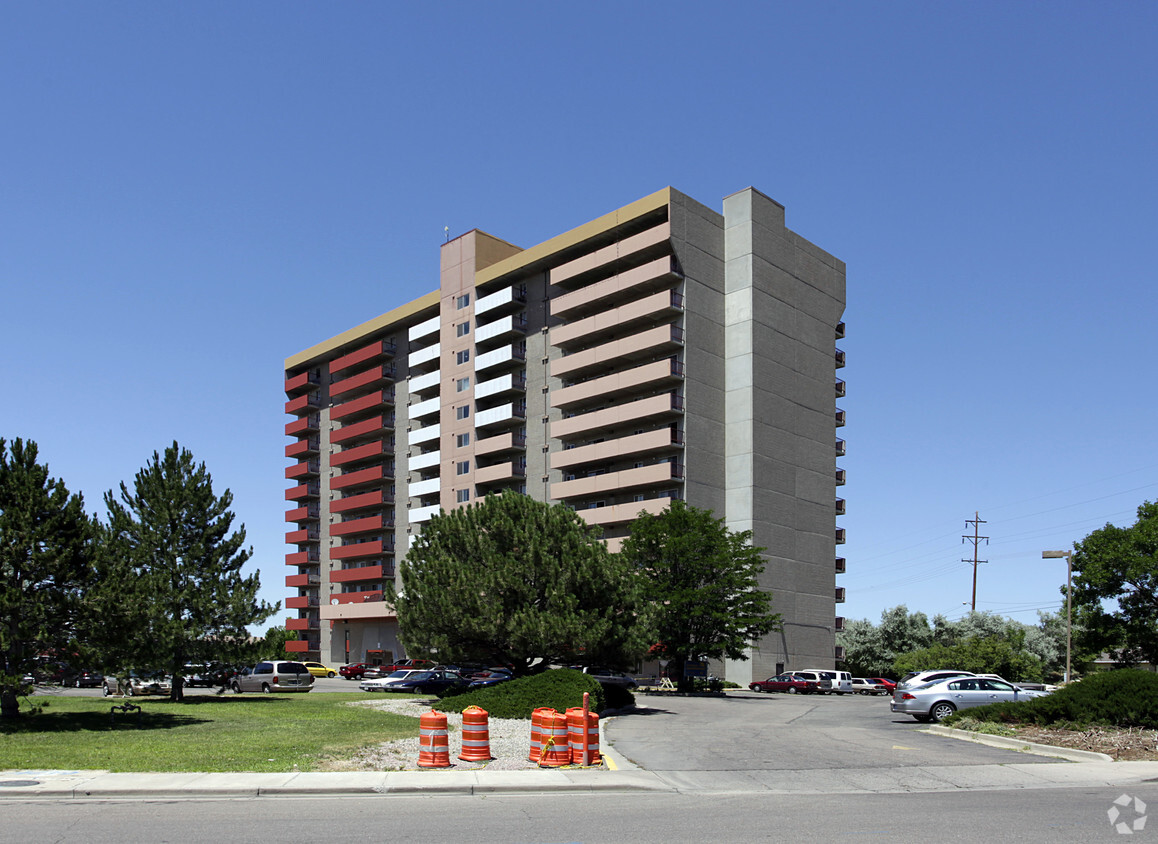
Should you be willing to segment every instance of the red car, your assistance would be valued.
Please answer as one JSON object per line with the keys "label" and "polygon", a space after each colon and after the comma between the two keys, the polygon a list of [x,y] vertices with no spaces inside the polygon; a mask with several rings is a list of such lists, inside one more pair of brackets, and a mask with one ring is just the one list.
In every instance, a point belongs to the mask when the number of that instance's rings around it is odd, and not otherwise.
{"label": "red car", "polygon": [[341,666],[338,670],[340,675],[346,679],[357,680],[361,680],[368,666],[366,663],[355,663]]}
{"label": "red car", "polygon": [[783,692],[791,694],[804,693],[814,693],[819,691],[819,685],[816,681],[808,680],[792,674],[783,674],[761,681],[755,681],[749,684],[749,689],[758,692]]}
{"label": "red car", "polygon": [[870,682],[879,684],[885,686],[889,694],[891,694],[895,691],[896,681],[886,678],[873,677],[869,678],[865,678]]}

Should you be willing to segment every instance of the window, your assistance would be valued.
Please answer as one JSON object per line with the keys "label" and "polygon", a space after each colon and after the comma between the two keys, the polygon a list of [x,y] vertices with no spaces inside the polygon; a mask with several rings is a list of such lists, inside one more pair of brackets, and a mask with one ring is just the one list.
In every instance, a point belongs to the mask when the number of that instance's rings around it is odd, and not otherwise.
{"label": "window", "polygon": [[457,352],[456,360],[459,365],[469,362],[470,358],[470,350],[462,350]]}
{"label": "window", "polygon": [[456,306],[459,310],[468,306],[470,302],[470,294],[464,294],[457,297],[456,302]]}
{"label": "window", "polygon": [[470,415],[470,409],[469,405],[464,405],[456,408],[456,418],[459,420],[467,419]]}
{"label": "window", "polygon": [[456,336],[461,337],[466,336],[470,331],[470,326],[469,322],[465,322],[457,324],[456,329]]}
{"label": "window", "polygon": [[471,378],[467,377],[457,379],[456,384],[456,391],[461,392],[466,390],[470,388],[470,379]]}
{"label": "window", "polygon": [[470,470],[470,461],[461,461],[456,463],[456,474],[461,475],[468,474]]}
{"label": "window", "polygon": [[457,434],[456,442],[456,446],[460,448],[469,446],[471,437],[470,433]]}
{"label": "window", "polygon": [[470,500],[470,491],[466,489],[456,490],[456,501],[459,503],[464,503]]}

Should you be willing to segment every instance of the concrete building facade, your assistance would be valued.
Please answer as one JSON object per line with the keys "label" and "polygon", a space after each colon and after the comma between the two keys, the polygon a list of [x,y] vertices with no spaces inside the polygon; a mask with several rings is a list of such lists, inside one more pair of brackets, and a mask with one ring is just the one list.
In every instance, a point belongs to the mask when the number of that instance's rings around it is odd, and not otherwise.
{"label": "concrete building facade", "polygon": [[617,549],[640,511],[658,513],[676,499],[713,511],[733,530],[751,530],[767,561],[760,587],[770,589],[784,629],[756,644],[749,659],[726,665],[728,679],[743,683],[788,668],[832,666],[843,590],[835,584],[845,562],[835,552],[843,541],[839,426],[844,425],[841,378],[845,271],[843,263],[786,228],[784,207],[751,188],[724,198],[722,214],[669,187],[526,250],[474,229],[442,246],[438,289],[285,360],[288,470],[287,555],[288,627],[300,633],[290,652],[332,662],[401,658],[396,617],[382,595],[412,539],[432,516],[508,488],[573,507]]}

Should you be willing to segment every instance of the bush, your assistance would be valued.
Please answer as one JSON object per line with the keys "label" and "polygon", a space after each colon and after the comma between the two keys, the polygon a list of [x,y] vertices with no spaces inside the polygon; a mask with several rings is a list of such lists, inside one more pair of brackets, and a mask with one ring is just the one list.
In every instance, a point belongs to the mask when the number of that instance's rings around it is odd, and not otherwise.
{"label": "bush", "polygon": [[[968,716],[979,721],[1085,728],[1093,725],[1115,727],[1137,727],[1147,729],[1158,729],[1158,674],[1134,669],[1120,669],[1092,675],[1078,682],[1068,685],[1045,697],[1015,703],[1004,702],[968,710]],[[951,725],[963,716],[957,713],[945,722]]]}
{"label": "bush", "polygon": [[[487,711],[491,718],[530,719],[535,708],[548,707],[563,712],[568,708],[582,706],[584,692],[590,693],[589,705],[592,712],[600,712],[609,708],[604,688],[593,678],[573,669],[557,669],[441,699],[434,708],[446,712],[460,712],[473,704]],[[622,690],[629,698],[631,693]]]}
{"label": "bush", "polygon": [[603,692],[605,700],[605,708],[611,710],[623,709],[634,705],[635,701],[634,694],[628,689],[624,687],[615,685],[607,685],[603,687]]}

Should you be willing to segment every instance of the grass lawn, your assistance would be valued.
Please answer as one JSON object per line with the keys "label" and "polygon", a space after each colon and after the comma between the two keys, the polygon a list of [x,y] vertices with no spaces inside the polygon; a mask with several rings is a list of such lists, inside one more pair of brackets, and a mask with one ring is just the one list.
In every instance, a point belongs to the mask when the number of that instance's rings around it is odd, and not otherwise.
{"label": "grass lawn", "polygon": [[351,701],[403,697],[360,693],[187,696],[184,703],[172,703],[160,698],[131,698],[128,702],[142,706],[142,714],[117,712],[110,718],[110,707],[126,702],[120,698],[36,697],[22,701],[22,717],[13,723],[0,722],[0,769],[102,769],[118,772],[278,772],[315,770],[323,759],[346,756],[359,747],[418,735],[418,719],[347,704]]}

